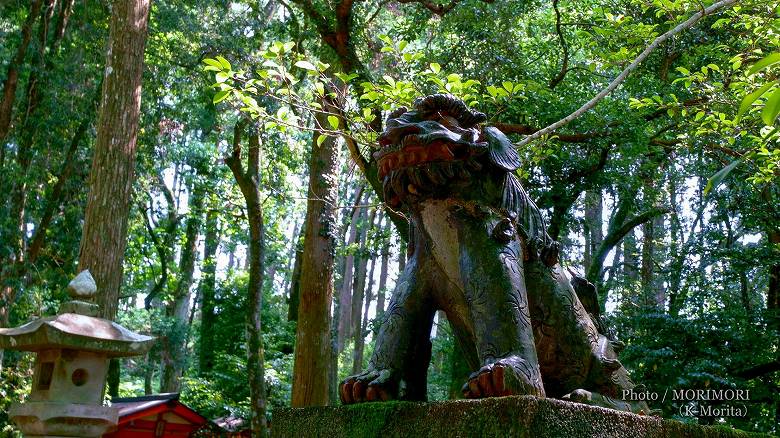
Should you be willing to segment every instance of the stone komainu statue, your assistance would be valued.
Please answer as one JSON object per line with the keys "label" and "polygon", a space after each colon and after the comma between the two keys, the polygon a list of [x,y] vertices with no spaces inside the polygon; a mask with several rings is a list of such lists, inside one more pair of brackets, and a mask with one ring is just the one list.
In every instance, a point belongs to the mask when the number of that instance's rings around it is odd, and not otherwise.
{"label": "stone komainu statue", "polygon": [[[409,260],[395,287],[367,370],[340,383],[340,396],[343,403],[386,400],[425,400],[431,349],[430,334],[435,311],[444,310],[472,372],[463,389],[464,396],[472,398],[527,394],[569,399],[602,406],[647,413],[647,404],[621,401],[622,391],[634,387],[616,354],[621,344],[604,334],[592,285],[576,276],[572,283],[558,263],[558,244],[547,235],[545,222],[539,210],[512,173],[521,166],[520,157],[507,137],[495,127],[479,125],[487,119],[453,96],[439,94],[417,99],[412,110],[403,107],[390,114],[376,154],[386,202],[392,207],[405,209],[410,219]],[[576,292],[587,294],[581,301]]]}

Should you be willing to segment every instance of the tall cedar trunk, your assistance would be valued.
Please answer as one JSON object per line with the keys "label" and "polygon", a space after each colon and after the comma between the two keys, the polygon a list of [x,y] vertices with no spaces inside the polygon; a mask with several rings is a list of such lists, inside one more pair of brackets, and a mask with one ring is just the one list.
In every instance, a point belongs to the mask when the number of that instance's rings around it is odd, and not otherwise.
{"label": "tall cedar trunk", "polygon": [[[670,199],[670,206],[671,210],[669,232],[669,255],[670,263],[668,278],[669,287],[668,291],[669,297],[669,313],[676,317],[676,302],[679,295],[681,282],[675,279],[682,279],[683,262],[686,256],[684,253],[685,244],[683,232],[679,214],[679,205],[677,189],[677,183],[675,175],[670,173],[669,177],[668,188]],[[729,245],[731,245],[731,234],[729,229]],[[727,217],[725,221],[729,225]]]}
{"label": "tall cedar trunk", "polygon": [[294,271],[294,267],[297,260],[296,256],[299,245],[300,238],[299,234],[301,222],[296,221],[294,227],[289,252],[288,250],[286,271],[288,274],[283,277],[283,281],[281,289],[288,300],[288,321],[289,319],[289,311],[290,285],[292,278],[292,271]]}
{"label": "tall cedar trunk", "polygon": [[643,224],[642,229],[643,234],[642,245],[642,256],[640,274],[642,289],[642,304],[645,306],[652,306],[652,296],[654,295],[653,286],[654,284],[653,279],[655,247],[654,236],[654,223],[651,221]]}
{"label": "tall cedar trunk", "polygon": [[179,392],[181,387],[180,381],[182,377],[186,351],[187,335],[189,328],[189,312],[194,272],[197,256],[197,246],[202,220],[205,189],[200,183],[196,182],[189,198],[190,211],[186,226],[184,245],[181,250],[179,273],[179,278],[170,308],[174,323],[168,337],[169,361],[165,362],[161,379],[161,392]]}
{"label": "tall cedar trunk", "polygon": [[92,165],[82,238],[80,245],[79,270],[89,269],[98,286],[97,303],[101,306],[101,315],[111,320],[115,317],[122,278],[122,264],[127,238],[127,227],[131,192],[134,176],[144,54],[149,7],[149,0],[117,1],[113,1],[106,70],[103,82],[103,91]]}
{"label": "tall cedar trunk", "polygon": [[[307,208],[304,230],[304,253],[301,266],[300,291],[292,392],[292,407],[325,405],[329,404],[329,370],[331,358],[330,327],[330,309],[333,292],[333,274],[337,226],[336,221],[336,211],[338,187],[338,153],[337,142],[334,137],[327,137],[320,143],[318,139],[320,134],[315,131],[312,141],[312,151],[309,164],[309,184]],[[315,120],[320,128],[329,126],[325,113],[316,113]],[[324,99],[319,102],[327,112],[337,112],[333,102]]]}
{"label": "tall cedar trunk", "polygon": [[389,233],[392,227],[390,219],[385,221],[383,237],[384,241],[381,252],[381,263],[377,293],[376,315],[378,319],[384,314],[386,294],[386,287],[388,274],[390,253],[390,237]]}
{"label": "tall cedar trunk", "polygon": [[10,242],[17,263],[23,262],[23,256],[26,251],[25,245],[26,209],[28,190],[28,174],[32,161],[32,152],[34,139],[37,129],[35,121],[37,108],[40,101],[39,84],[40,80],[39,75],[45,72],[44,63],[47,41],[49,23],[54,10],[53,0],[45,0],[42,9],[39,27],[38,51],[33,53],[31,64],[36,64],[30,71],[25,92],[26,100],[26,105],[20,116],[21,127],[18,131],[16,158],[17,166],[16,176],[11,193],[11,216],[13,224]]}
{"label": "tall cedar trunk", "polygon": [[586,273],[590,268],[592,260],[600,246],[603,239],[602,217],[603,207],[603,202],[601,190],[588,190],[585,196],[585,221],[586,247],[584,253],[584,259],[583,268]]}
{"label": "tall cedar trunk", "polygon": [[[30,4],[30,11],[21,29],[22,38],[19,46],[14,56],[9,63],[2,91],[2,99],[0,103],[0,159],[0,165],[4,165],[6,147],[5,140],[9,131],[15,101],[19,75],[19,69],[24,61],[31,38],[34,24],[39,16],[43,2],[39,0],[33,0]],[[0,327],[6,327],[9,322],[9,308],[15,297],[15,290],[8,277],[13,276],[11,272],[11,265],[20,262],[21,252],[17,249],[13,254],[14,260],[0,260],[0,303]],[[12,231],[12,246],[22,248],[18,243],[20,237],[17,228]],[[0,350],[0,359],[4,356]],[[0,368],[2,367],[2,360],[0,360]]]}
{"label": "tall cedar trunk", "polygon": [[[660,272],[659,275],[654,275],[652,283],[653,297],[653,303],[655,307],[661,311],[665,309],[667,293],[663,277]],[[665,240],[666,229],[664,216],[660,215],[653,217],[652,221],[654,230],[653,232],[654,238],[657,243],[656,250],[658,252],[665,249],[660,247]],[[661,259],[667,259],[663,254],[659,254]]]}
{"label": "tall cedar trunk", "polygon": [[30,11],[21,29],[22,37],[20,44],[13,58],[9,64],[2,90],[2,101],[0,101],[0,146],[5,150],[5,140],[9,131],[13,109],[16,97],[16,91],[18,86],[19,70],[25,58],[32,35],[33,25],[39,16],[43,2],[40,0],[33,0],[30,5]]}
{"label": "tall cedar trunk", "polygon": [[355,329],[359,327],[362,313],[363,293],[365,282],[367,263],[368,259],[367,254],[367,234],[370,224],[368,217],[369,213],[366,209],[362,209],[358,219],[358,236],[356,240],[357,247],[355,257],[355,264],[352,284],[351,297],[351,314],[349,323],[350,327],[349,331],[350,336],[354,337]]}
{"label": "tall cedar trunk", "polygon": [[217,210],[209,209],[206,216],[206,224],[202,275],[199,286],[202,303],[201,312],[199,362],[199,370],[201,377],[213,371],[214,365],[215,336],[216,316],[215,310],[216,298],[216,276],[217,254],[219,242],[219,216]]}
{"label": "tall cedar trunk", "polygon": [[614,247],[615,251],[612,265],[607,272],[607,276],[604,281],[604,288],[611,291],[614,287],[618,271],[617,270],[623,261],[623,244],[619,243]]}
{"label": "tall cedar trunk", "polygon": [[358,262],[357,271],[355,277],[354,287],[352,300],[353,336],[353,374],[359,373],[362,369],[362,364],[365,336],[365,326],[364,321],[367,317],[367,309],[364,310],[364,305],[370,303],[370,289],[366,287],[367,281],[367,270],[369,261],[373,258],[371,254],[372,252],[369,246],[369,236],[368,231],[372,229],[376,213],[376,209],[371,209],[365,222],[361,238],[361,252]]}
{"label": "tall cedar trunk", "polygon": [[[43,203],[44,207],[40,220],[35,228],[23,262],[27,264],[35,263],[45,242],[46,233],[65,196],[65,186],[72,174],[75,162],[75,154],[88,128],[91,121],[85,118],[79,126],[73,136],[65,155],[61,169],[56,182],[47,194]],[[0,265],[0,305],[0,327],[8,326],[10,304],[15,301],[15,289],[10,282],[24,271],[24,265],[20,259],[4,266]],[[2,350],[0,350],[0,369],[2,369]]]}
{"label": "tall cedar trunk", "polygon": [[624,238],[623,243],[623,276],[624,274],[629,281],[638,281],[638,264],[637,266],[638,253],[635,230],[631,230]]}
{"label": "tall cedar trunk", "polygon": [[298,321],[298,312],[300,297],[300,287],[301,267],[303,260],[303,247],[299,242],[295,246],[295,260],[293,268],[289,290],[288,307],[288,321]]}
{"label": "tall cedar trunk", "polygon": [[178,165],[174,169],[173,191],[167,186],[161,173],[156,174],[156,184],[166,201],[166,206],[167,214],[164,220],[160,222],[159,228],[163,228],[164,233],[161,241],[157,234],[157,230],[152,225],[152,220],[149,216],[152,214],[154,201],[150,192],[149,196],[149,205],[148,210],[149,214],[145,214],[144,218],[147,231],[158,254],[160,261],[160,276],[150,291],[145,298],[145,307],[149,310],[153,301],[168,285],[168,266],[173,263],[173,251],[180,217],[177,206],[178,202],[174,195],[174,193],[178,179]]}
{"label": "tall cedar trunk", "polygon": [[252,437],[266,437],[268,433],[266,413],[266,397],[264,373],[264,352],[263,348],[261,318],[265,247],[263,213],[259,187],[260,145],[258,134],[249,135],[248,165],[245,173],[241,161],[241,136],[244,123],[240,122],[235,126],[232,155],[225,158],[242,192],[246,205],[250,231],[249,238],[249,276],[247,308],[247,367],[252,415],[251,424]]}
{"label": "tall cedar trunk", "polygon": [[[338,302],[339,306],[338,327],[338,337],[337,344],[339,352],[343,351],[347,339],[351,333],[352,309],[352,292],[354,277],[353,273],[355,257],[353,252],[349,252],[345,257],[344,268]],[[355,244],[358,235],[359,219],[363,211],[359,206],[362,198],[363,186],[359,185],[356,189],[354,207],[351,212],[348,237],[345,246],[350,248]]]}
{"label": "tall cedar trunk", "polygon": [[[374,298],[373,289],[374,291],[374,277],[377,261],[376,254],[378,241],[373,239],[373,247],[370,254],[370,268],[368,272],[367,283],[365,290],[362,322],[360,328],[355,338],[354,360],[353,369],[357,368],[356,373],[361,371],[363,367],[363,361],[365,345],[365,338],[368,333],[368,315],[371,303]],[[377,223],[376,228],[381,228],[382,217],[381,210]]]}
{"label": "tall cedar trunk", "polygon": [[[768,326],[775,329],[777,338],[780,343],[780,264],[777,263],[769,266],[769,279],[767,291],[767,308],[770,320]],[[777,252],[780,245],[780,229],[770,228],[767,232],[768,236],[768,240],[775,254],[776,259],[778,255]]]}
{"label": "tall cedar trunk", "polygon": [[151,351],[146,354],[145,358],[144,369],[144,395],[151,395],[153,392],[153,385],[152,387],[155,366],[155,362],[152,358],[152,353]]}

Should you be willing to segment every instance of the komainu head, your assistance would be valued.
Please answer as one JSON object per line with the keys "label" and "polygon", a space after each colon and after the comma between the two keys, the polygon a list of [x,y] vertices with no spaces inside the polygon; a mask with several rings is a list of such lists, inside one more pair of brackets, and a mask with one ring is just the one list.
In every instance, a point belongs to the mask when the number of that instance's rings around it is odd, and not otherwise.
{"label": "komainu head", "polygon": [[385,202],[394,208],[405,206],[412,208],[428,199],[457,199],[476,202],[504,213],[520,226],[528,236],[542,241],[543,246],[550,242],[545,230],[544,221],[537,207],[524,191],[514,173],[521,165],[520,157],[509,139],[497,128],[483,125],[487,118],[483,113],[472,110],[461,100],[451,95],[437,94],[416,99],[412,109],[402,107],[392,112],[387,119],[384,132],[379,136],[379,150],[374,153],[379,167],[379,175],[383,182]]}

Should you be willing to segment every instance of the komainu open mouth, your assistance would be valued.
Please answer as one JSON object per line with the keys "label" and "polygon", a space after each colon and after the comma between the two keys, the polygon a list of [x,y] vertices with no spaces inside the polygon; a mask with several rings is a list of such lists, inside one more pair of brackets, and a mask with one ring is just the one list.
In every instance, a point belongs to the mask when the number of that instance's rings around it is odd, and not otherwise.
{"label": "komainu open mouth", "polygon": [[375,153],[379,166],[379,177],[383,178],[392,171],[404,168],[415,167],[425,163],[465,160],[486,151],[485,143],[477,143],[470,145],[459,143],[452,143],[444,141],[438,141],[425,145],[420,144],[415,134],[404,137],[401,148],[394,150],[382,150]]}

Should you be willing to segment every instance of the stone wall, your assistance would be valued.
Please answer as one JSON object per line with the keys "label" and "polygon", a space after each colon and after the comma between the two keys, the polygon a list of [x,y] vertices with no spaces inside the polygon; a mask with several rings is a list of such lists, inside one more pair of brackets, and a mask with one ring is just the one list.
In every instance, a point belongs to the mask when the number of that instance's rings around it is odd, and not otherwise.
{"label": "stone wall", "polygon": [[349,406],[275,409],[273,413],[272,438],[330,437],[358,438],[367,437],[431,437],[438,438],[461,437],[541,437],[585,438],[600,437],[619,438],[666,437],[715,438],[761,436],[723,427],[707,427],[622,412],[552,399],[541,399],[529,396],[423,403],[395,402],[358,404]]}

